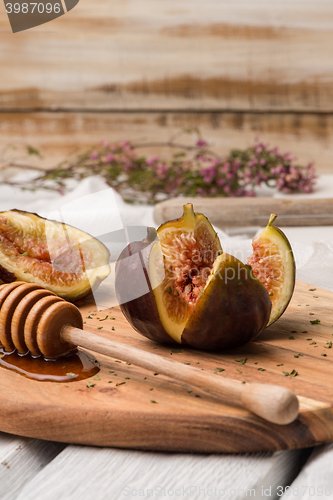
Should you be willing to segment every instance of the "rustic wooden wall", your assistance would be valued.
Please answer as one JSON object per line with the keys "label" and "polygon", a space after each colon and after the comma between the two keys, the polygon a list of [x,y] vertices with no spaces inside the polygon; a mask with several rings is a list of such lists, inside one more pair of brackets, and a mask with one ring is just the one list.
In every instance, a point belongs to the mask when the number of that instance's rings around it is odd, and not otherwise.
{"label": "rustic wooden wall", "polygon": [[233,0],[93,0],[80,0],[78,6],[64,16],[42,26],[12,35],[3,3],[0,7],[0,146],[9,142],[28,142],[40,148],[49,162],[56,161],[78,146],[83,146],[103,139],[166,140],[179,129],[197,126],[221,154],[233,147],[251,144],[256,133],[265,141],[291,151],[303,162],[315,160],[319,172],[331,172],[333,156],[333,6],[332,0]]}

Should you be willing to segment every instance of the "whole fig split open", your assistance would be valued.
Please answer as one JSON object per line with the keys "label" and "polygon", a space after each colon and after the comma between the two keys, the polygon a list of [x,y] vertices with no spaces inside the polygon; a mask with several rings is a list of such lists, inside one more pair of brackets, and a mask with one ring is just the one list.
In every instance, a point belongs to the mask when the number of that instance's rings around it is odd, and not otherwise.
{"label": "whole fig split open", "polygon": [[186,204],[184,208],[184,214],[180,219],[164,223],[158,230],[150,229],[146,239],[141,242],[130,243],[120,256],[117,263],[115,282],[117,297],[122,311],[130,323],[138,332],[155,341],[166,343],[182,343],[205,350],[213,350],[217,351],[240,346],[254,338],[264,329],[269,319],[271,308],[271,300],[265,288],[253,274],[251,268],[230,255],[223,253],[218,236],[205,216],[194,213],[192,204]]}
{"label": "whole fig split open", "polygon": [[0,212],[0,279],[5,283],[16,281],[22,281],[36,283],[44,286],[61,297],[71,301],[76,301],[89,294],[110,273],[108,249],[100,242],[87,233],[68,225],[41,217],[36,214],[15,210]]}

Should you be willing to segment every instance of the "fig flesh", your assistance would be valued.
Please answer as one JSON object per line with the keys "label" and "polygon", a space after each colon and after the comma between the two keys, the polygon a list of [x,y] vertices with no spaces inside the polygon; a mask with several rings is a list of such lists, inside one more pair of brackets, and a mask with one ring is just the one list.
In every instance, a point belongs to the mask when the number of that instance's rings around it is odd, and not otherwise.
{"label": "fig flesh", "polygon": [[[240,346],[257,336],[267,324],[271,308],[271,301],[265,288],[256,277],[251,274],[251,269],[230,255],[223,253],[218,236],[209,222],[203,215],[194,213],[192,204],[184,205],[184,214],[180,219],[163,224],[155,233],[152,229],[144,242],[131,243],[121,254],[116,267],[116,292],[121,309],[128,320],[138,332],[153,340],[160,342],[183,343],[205,350],[213,350],[217,351]],[[128,301],[128,291],[135,287],[139,292],[136,298]]]}
{"label": "fig flesh", "polygon": [[0,279],[5,283],[20,281],[35,283],[43,286],[61,297],[71,301],[76,301],[91,293],[110,272],[109,261],[109,251],[102,243],[88,234],[71,226],[55,221],[46,219],[32,213],[15,210],[0,212]]}
{"label": "fig flesh", "polygon": [[270,217],[267,227],[252,241],[253,253],[248,260],[248,264],[252,267],[254,275],[260,280],[267,290],[272,302],[272,308],[271,313],[267,327],[279,319],[287,307],[292,297],[295,285],[296,271],[295,260],[290,243],[282,230],[272,224],[278,218],[274,213]]}

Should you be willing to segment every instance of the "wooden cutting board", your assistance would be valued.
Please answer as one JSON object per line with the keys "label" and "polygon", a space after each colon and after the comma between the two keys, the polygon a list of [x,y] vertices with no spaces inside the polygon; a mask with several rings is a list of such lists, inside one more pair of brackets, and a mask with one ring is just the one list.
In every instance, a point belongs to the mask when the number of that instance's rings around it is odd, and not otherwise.
{"label": "wooden cutting board", "polygon": [[[92,445],[153,450],[209,452],[236,452],[269,451],[305,447],[333,441],[333,350],[331,342],[333,338],[333,293],[298,281],[292,301],[283,317],[268,329],[255,341],[240,349],[223,354],[214,354],[181,347],[182,352],[171,352],[180,348],[158,345],[139,335],[130,327],[118,308],[97,312],[89,299],[80,305],[86,328],[119,341],[214,373],[217,367],[225,370],[214,376],[282,385],[291,389],[299,396],[301,409],[298,420],[287,426],[270,424],[226,400],[215,399],[204,391],[197,390],[132,365],[96,354],[101,365],[100,380],[91,379],[67,383],[43,382],[32,380],[0,366],[0,431],[49,440]],[[296,376],[284,375],[294,370],[298,372]],[[94,383],[94,387],[87,387],[89,380]],[[316,319],[321,323],[311,324]]]}

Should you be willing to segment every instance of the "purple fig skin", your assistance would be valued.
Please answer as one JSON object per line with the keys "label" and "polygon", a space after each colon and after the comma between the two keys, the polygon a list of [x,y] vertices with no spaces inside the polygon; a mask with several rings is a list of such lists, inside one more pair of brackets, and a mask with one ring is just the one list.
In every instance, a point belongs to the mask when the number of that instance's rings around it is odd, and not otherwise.
{"label": "purple fig skin", "polygon": [[[177,344],[167,333],[161,323],[154,295],[151,286],[148,269],[149,258],[152,246],[157,236],[155,228],[148,228],[146,238],[140,242],[132,242],[121,253],[116,264],[115,277],[115,286],[116,294],[120,308],[125,317],[137,332],[154,341],[164,344]],[[128,293],[129,290],[135,290],[137,298],[127,301]],[[138,257],[129,262],[127,258],[135,255]],[[147,286],[150,291],[147,293]]]}
{"label": "purple fig skin", "polygon": [[[212,350],[216,352],[239,347],[252,340],[262,332],[269,320],[271,308],[271,302],[268,292],[258,279],[254,277],[250,267],[245,265],[234,257],[223,253],[223,261],[216,273],[198,300],[195,308],[190,317],[182,334],[182,342],[202,350]],[[230,269],[234,270],[234,277],[229,277]]]}

